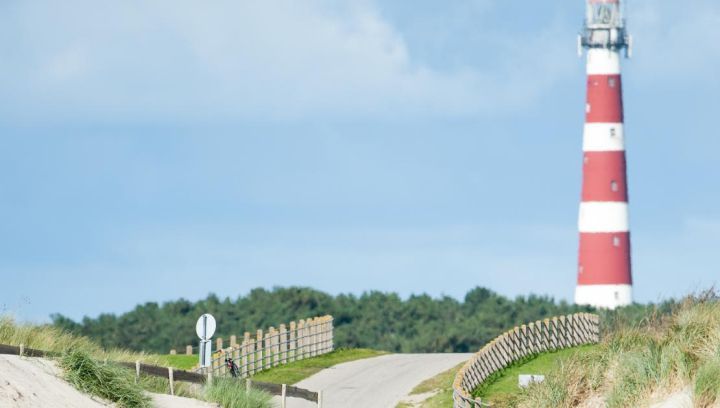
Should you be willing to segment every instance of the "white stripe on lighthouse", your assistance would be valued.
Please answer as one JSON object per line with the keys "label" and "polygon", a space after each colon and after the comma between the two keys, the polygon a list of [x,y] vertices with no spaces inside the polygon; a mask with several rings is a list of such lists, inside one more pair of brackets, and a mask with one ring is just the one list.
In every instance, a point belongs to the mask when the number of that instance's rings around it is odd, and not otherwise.
{"label": "white stripe on lighthouse", "polygon": [[628,204],[625,202],[582,202],[580,206],[579,219],[578,225],[580,233],[629,232]]}
{"label": "white stripe on lighthouse", "polygon": [[587,152],[610,151],[625,151],[624,140],[624,127],[622,123],[586,123],[584,128],[583,147],[583,151]]}
{"label": "white stripe on lighthouse", "polygon": [[581,305],[590,305],[603,308],[614,309],[619,306],[624,306],[632,303],[632,286],[628,284],[619,284],[617,285],[577,285],[575,293],[575,303]]}
{"label": "white stripe on lighthouse", "polygon": [[617,75],[621,73],[620,56],[619,51],[607,49],[589,49],[587,55],[587,75]]}

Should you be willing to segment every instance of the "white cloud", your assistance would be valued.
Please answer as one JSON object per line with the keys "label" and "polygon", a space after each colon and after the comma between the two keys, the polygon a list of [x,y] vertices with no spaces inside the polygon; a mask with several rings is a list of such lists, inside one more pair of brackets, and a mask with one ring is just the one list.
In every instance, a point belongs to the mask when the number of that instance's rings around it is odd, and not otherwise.
{"label": "white cloud", "polygon": [[0,102],[0,112],[33,118],[39,116],[108,119],[228,118],[247,117],[291,118],[305,115],[400,116],[407,114],[460,115],[510,110],[533,101],[557,79],[574,67],[568,54],[566,64],[558,64],[557,52],[564,49],[553,40],[555,28],[533,35],[534,40],[506,38],[501,46],[513,47],[513,57],[484,71],[469,66],[442,73],[412,58],[402,33],[386,21],[370,1],[352,1],[342,6],[321,0],[298,3],[291,0],[194,3],[189,1],[115,2],[110,9],[107,4],[88,0],[67,2],[15,2],[0,20],[0,50],[4,50],[0,70],[0,86],[8,91]]}

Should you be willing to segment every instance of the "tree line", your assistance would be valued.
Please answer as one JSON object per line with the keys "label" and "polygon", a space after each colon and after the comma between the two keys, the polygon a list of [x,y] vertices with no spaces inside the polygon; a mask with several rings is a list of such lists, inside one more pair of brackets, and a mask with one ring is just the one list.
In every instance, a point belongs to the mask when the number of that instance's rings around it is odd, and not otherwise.
{"label": "tree line", "polygon": [[[349,294],[331,295],[314,289],[298,287],[276,288],[269,290],[259,288],[235,299],[221,299],[213,294],[196,302],[181,299],[160,304],[151,302],[136,306],[132,311],[121,314],[102,314],[95,318],[85,317],[79,322],[58,314],[52,316],[53,325],[77,334],[91,338],[107,348],[117,347],[140,351],[167,353],[170,348],[183,349],[185,345],[196,345],[195,322],[202,313],[214,314],[218,323],[216,337],[242,336],[245,331],[251,332],[295,320],[327,314],[334,315],[336,347],[370,348],[394,352],[473,352],[504,331],[517,325],[553,316],[593,310],[548,297],[532,295],[510,299],[485,288],[477,287],[469,291],[462,301],[446,296],[434,298],[427,295],[415,295],[403,300],[398,294],[373,291],[357,295]],[[641,315],[644,307],[638,306],[632,315]]]}

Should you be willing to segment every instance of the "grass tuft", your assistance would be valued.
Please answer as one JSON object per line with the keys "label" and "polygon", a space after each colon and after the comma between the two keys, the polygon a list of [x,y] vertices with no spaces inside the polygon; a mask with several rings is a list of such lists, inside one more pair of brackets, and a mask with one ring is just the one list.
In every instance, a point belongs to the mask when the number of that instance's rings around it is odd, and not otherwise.
{"label": "grass tuft", "polygon": [[224,408],[271,408],[271,396],[261,391],[252,389],[248,392],[245,387],[244,383],[232,378],[218,378],[213,380],[211,385],[206,386],[204,397],[205,400],[218,403]]}
{"label": "grass tuft", "polygon": [[697,406],[703,407],[707,407],[720,399],[720,356],[716,356],[716,357],[708,361],[699,368],[695,380],[694,392]]}
{"label": "grass tuft", "polygon": [[60,365],[65,371],[67,381],[82,391],[116,403],[121,408],[143,408],[151,406],[149,397],[145,395],[141,387],[134,383],[134,377],[130,371],[124,368],[112,365],[101,364],[96,361],[86,352],[77,349],[66,352],[60,360]]}

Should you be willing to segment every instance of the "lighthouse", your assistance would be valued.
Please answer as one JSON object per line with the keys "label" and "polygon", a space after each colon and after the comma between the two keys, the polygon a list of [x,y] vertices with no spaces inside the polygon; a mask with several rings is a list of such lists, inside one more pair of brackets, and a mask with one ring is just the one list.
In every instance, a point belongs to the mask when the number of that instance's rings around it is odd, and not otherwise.
{"label": "lighthouse", "polygon": [[586,49],[587,92],[584,133],[583,137],[582,190],[579,214],[579,254],[575,303],[611,309],[632,303],[631,249],[628,210],[628,189],[626,171],[625,139],[621,71],[621,54],[628,58],[631,53],[632,38],[627,34],[621,0],[587,0],[587,10],[584,29],[578,40],[578,53]]}

